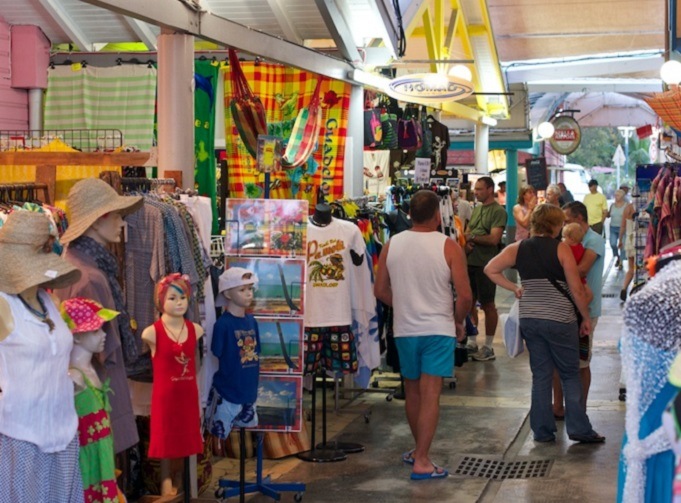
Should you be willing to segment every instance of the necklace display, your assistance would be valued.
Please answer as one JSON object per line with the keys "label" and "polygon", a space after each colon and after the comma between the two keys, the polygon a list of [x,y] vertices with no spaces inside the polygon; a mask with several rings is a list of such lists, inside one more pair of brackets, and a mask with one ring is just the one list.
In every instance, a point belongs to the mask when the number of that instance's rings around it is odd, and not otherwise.
{"label": "necklace display", "polygon": [[50,334],[55,328],[55,324],[48,315],[48,311],[43,301],[39,295],[35,295],[40,305],[42,312],[34,308],[19,294],[18,297],[22,303],[29,311],[33,315],[48,326]]}

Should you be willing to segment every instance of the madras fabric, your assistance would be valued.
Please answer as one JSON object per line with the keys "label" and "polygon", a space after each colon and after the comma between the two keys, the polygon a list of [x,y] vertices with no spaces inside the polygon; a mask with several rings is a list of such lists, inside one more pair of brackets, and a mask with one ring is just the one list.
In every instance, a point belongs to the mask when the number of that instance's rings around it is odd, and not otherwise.
{"label": "madras fabric", "polygon": [[[77,65],[61,65],[48,69],[48,87],[46,96],[44,126],[45,130],[74,129],[118,129],[122,131],[124,142],[129,145],[134,145],[144,152],[152,146],[154,123],[157,72],[156,68],[145,65],[121,65],[103,68]],[[79,144],[73,147],[82,148]]]}
{"label": "madras fabric", "polygon": [[667,124],[676,129],[681,129],[681,88],[674,86],[668,91],[660,93],[653,93],[652,97],[648,98],[643,99],[662,119]]}
{"label": "madras fabric", "polygon": [[[321,90],[322,121],[317,148],[308,164],[292,169],[271,173],[271,181],[278,186],[272,189],[270,197],[274,199],[288,199],[293,198],[306,199],[314,204],[319,189],[327,201],[341,199],[343,195],[343,172],[351,85],[345,83],[323,78]],[[261,99],[267,114],[268,134],[281,138],[285,141],[289,140],[298,111],[310,104],[319,75],[274,64],[265,63],[241,62],[241,67],[253,91]],[[262,187],[265,177],[256,170],[256,163],[242,143],[231,115],[229,104],[233,94],[231,86],[230,67],[223,68],[225,93],[226,158],[228,167],[229,197],[243,197],[254,193],[253,188],[256,184]]]}

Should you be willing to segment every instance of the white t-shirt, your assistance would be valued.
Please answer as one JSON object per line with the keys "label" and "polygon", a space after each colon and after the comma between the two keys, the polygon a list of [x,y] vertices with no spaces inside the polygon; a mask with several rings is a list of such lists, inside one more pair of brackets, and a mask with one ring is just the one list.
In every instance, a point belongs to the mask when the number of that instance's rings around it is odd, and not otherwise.
{"label": "white t-shirt", "polygon": [[[366,247],[359,228],[353,223],[333,218],[329,225],[322,227],[312,224],[308,225],[307,246],[307,281],[305,293],[305,326],[314,327],[346,326],[352,324],[352,306],[351,302],[353,267],[365,267],[364,258]],[[350,250],[362,257],[362,264],[355,266],[352,260]]]}

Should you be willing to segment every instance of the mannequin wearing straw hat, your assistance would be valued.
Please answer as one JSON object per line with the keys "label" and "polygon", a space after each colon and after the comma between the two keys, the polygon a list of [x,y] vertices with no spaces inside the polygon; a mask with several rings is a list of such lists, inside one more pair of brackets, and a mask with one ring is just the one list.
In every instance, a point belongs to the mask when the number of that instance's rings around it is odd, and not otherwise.
{"label": "mannequin wearing straw hat", "polygon": [[100,179],[82,179],[72,187],[67,198],[67,207],[69,226],[60,241],[67,245],[66,260],[78,267],[82,273],[80,281],[57,292],[61,300],[77,297],[92,299],[106,308],[120,312],[116,319],[104,325],[106,336],[104,350],[96,355],[94,365],[101,380],[109,379],[113,392],[110,397],[111,409],[110,413],[118,468],[124,472],[118,483],[124,488],[127,482],[128,466],[126,450],[138,443],[139,439],[127,379],[127,370],[136,363],[140,356],[141,341],[135,334],[126,306],[122,288],[118,280],[118,264],[116,258],[108,249],[108,245],[120,242],[123,223],[122,217],[139,209],[143,203],[142,197],[119,196],[113,188]]}
{"label": "mannequin wearing straw hat", "polygon": [[67,374],[72,343],[72,337],[57,308],[45,289],[65,287],[79,279],[81,274],[75,267],[51,252],[50,224],[46,215],[19,210],[10,215],[0,231],[0,355],[0,361],[9,362],[0,373],[0,388],[2,395],[0,408],[0,502],[53,501],[83,503],[82,479],[78,467],[78,421],[73,400],[73,385]]}

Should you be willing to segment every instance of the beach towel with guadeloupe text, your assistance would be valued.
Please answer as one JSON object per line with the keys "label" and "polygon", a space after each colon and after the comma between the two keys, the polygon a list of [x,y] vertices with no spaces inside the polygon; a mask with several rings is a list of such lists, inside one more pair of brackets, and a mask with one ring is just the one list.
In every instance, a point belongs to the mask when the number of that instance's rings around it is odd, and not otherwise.
{"label": "beach towel with guadeloupe text", "polygon": [[[265,108],[269,135],[279,137],[285,142],[289,141],[299,109],[309,106],[318,80],[323,79],[321,89],[322,124],[319,133],[317,146],[308,162],[295,168],[276,171],[271,174],[271,199],[308,199],[313,205],[320,189],[328,202],[343,197],[343,174],[350,93],[350,84],[322,77],[316,74],[269,63],[241,62],[241,67],[254,94],[259,97]],[[229,197],[263,197],[264,175],[257,171],[256,163],[243,144],[231,115],[229,104],[233,93],[231,88],[230,67],[222,68],[224,81],[226,157]]]}

